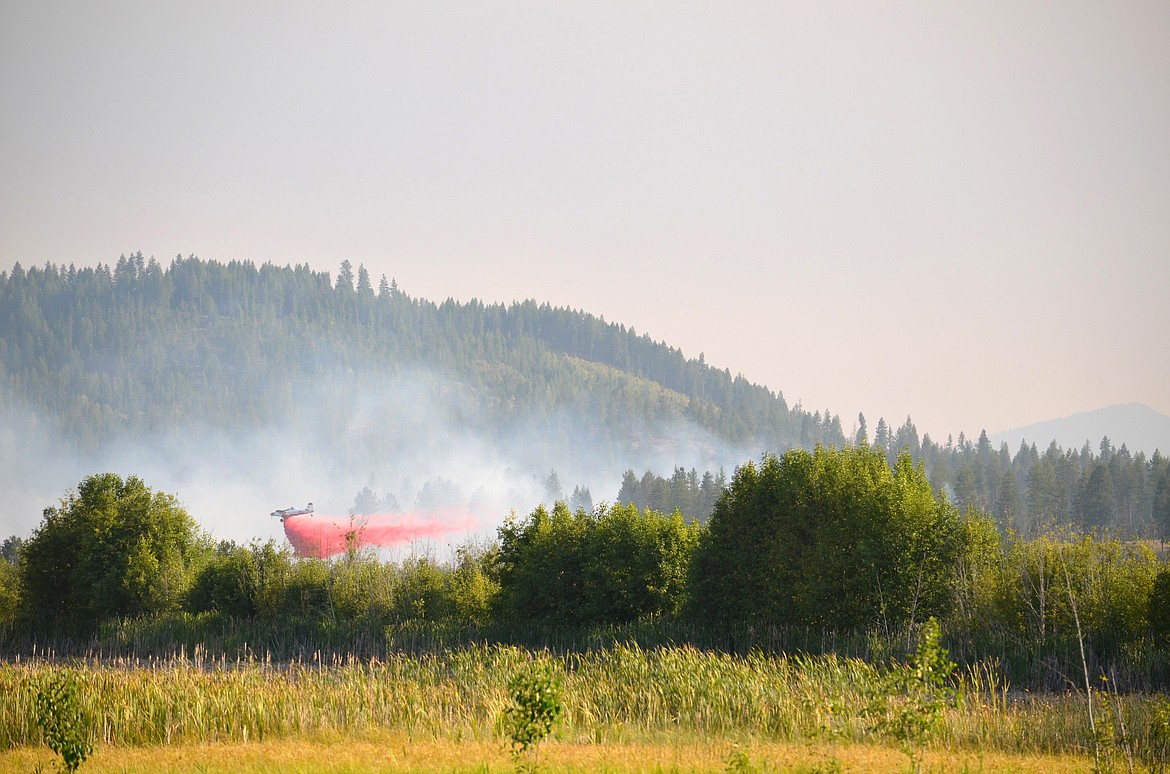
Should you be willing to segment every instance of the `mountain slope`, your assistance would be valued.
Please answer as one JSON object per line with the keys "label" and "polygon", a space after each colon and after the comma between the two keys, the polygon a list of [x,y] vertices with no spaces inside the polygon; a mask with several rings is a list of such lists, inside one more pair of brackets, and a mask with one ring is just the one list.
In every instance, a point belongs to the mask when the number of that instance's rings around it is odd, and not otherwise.
{"label": "mountain slope", "polygon": [[1170,418],[1142,404],[1133,403],[1112,406],[1092,411],[1081,412],[1067,417],[1040,422],[995,434],[991,438],[996,445],[1006,441],[1011,449],[1017,449],[1023,440],[1045,448],[1053,439],[1065,449],[1079,449],[1087,442],[1092,450],[1096,451],[1102,439],[1107,436],[1112,445],[1119,448],[1124,444],[1132,454],[1143,452],[1149,457],[1158,449],[1164,455],[1170,453]]}
{"label": "mountain slope", "polygon": [[166,267],[139,254],[119,260],[114,268],[34,267],[0,274],[0,426],[18,440],[0,460],[0,487],[23,504],[22,525],[84,475],[105,469],[142,475],[154,485],[225,511],[225,493],[249,512],[271,512],[274,503],[308,500],[342,513],[362,486],[373,486],[409,506],[427,483],[442,477],[468,498],[490,501],[493,509],[524,508],[542,496],[537,483],[555,469],[567,485],[591,485],[602,497],[617,491],[625,469],[729,468],[766,450],[845,442],[838,418],[788,407],[782,395],[682,355],[679,350],[583,312],[528,301],[509,305],[415,300],[385,281],[378,289],[344,263],[338,278],[302,267],[178,258]]}
{"label": "mountain slope", "polygon": [[[150,432],[193,420],[225,427],[253,426],[299,413],[305,380],[341,377],[359,385],[372,377],[423,370],[470,393],[483,423],[503,427],[518,413],[567,406],[590,411],[593,419],[622,429],[633,415],[650,421],[683,416],[727,442],[763,449],[844,440],[832,419],[788,408],[782,396],[681,355],[678,350],[582,312],[526,302],[509,306],[416,300],[386,286],[377,295],[364,277],[358,287],[303,268],[177,259],[166,269],[140,255],[120,261],[115,269],[15,268],[10,276],[0,274],[0,338],[4,376],[13,393],[57,419],[76,441],[92,444],[124,432]],[[634,385],[649,382],[686,400],[661,400]],[[580,363],[603,365],[608,369],[581,369]]]}

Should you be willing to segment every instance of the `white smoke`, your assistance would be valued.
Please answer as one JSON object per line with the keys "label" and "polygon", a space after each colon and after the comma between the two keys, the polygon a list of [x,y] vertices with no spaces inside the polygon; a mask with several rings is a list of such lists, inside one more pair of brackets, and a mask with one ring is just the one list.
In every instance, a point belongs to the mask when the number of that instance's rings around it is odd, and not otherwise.
{"label": "white smoke", "polygon": [[675,466],[703,470],[731,469],[756,452],[732,449],[705,430],[679,416],[652,426],[630,425],[617,439],[598,431],[598,423],[563,406],[548,413],[516,416],[503,434],[483,418],[475,396],[459,384],[428,370],[346,374],[296,383],[297,414],[258,428],[227,429],[206,424],[186,424],[149,437],[111,439],[94,451],[81,451],[28,406],[11,411],[0,428],[0,483],[8,505],[0,515],[0,535],[28,536],[40,522],[43,508],[53,505],[87,475],[109,472],[140,477],[152,490],[174,493],[198,523],[216,539],[283,541],[281,523],[268,515],[275,509],[312,501],[321,513],[347,514],[362,487],[392,496],[408,510],[428,481],[449,480],[476,514],[487,514],[465,533],[450,536],[453,543],[490,536],[510,511],[525,513],[544,499],[543,481],[555,468],[567,496],[577,484],[589,487],[595,502],[614,500],[626,468],[668,475]]}

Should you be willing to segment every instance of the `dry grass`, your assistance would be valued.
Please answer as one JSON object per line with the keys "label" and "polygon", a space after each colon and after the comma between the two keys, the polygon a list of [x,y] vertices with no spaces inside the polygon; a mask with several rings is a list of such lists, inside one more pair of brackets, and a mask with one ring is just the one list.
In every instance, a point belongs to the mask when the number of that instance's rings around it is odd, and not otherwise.
{"label": "dry grass", "polygon": [[[501,774],[515,770],[499,743],[485,740],[469,741],[410,737],[398,733],[384,732],[346,737],[333,734],[314,735],[308,738],[250,743],[224,743],[100,749],[82,770],[91,774],[225,774],[235,772],[298,774],[400,773],[409,772],[475,772],[485,774]],[[596,744],[564,742],[547,743],[541,753],[541,768],[548,772],[724,772],[735,743],[724,739],[699,740],[679,737],[652,742]],[[828,771],[834,761],[843,772],[905,772],[907,758],[892,748],[858,744],[811,745],[748,739],[740,745],[757,771],[805,772]],[[1068,756],[1016,755],[931,751],[925,756],[924,771],[1014,772],[1042,774],[1091,771],[1091,760]],[[44,748],[25,748],[0,753],[0,771],[33,771],[39,764],[47,769],[50,755]]]}
{"label": "dry grass", "polygon": [[[564,713],[556,741],[545,758],[561,770],[670,771],[723,771],[733,742],[743,740],[753,762],[777,769],[813,771],[832,757],[846,770],[897,770],[907,757],[875,735],[864,710],[879,681],[876,669],[860,660],[836,657],[731,656],[684,647],[643,650],[631,645],[561,656],[509,647],[479,646],[426,656],[394,656],[382,661],[331,660],[327,663],[203,662],[197,658],[141,662],[93,661],[74,664],[98,752],[84,770],[137,771],[381,771],[509,769],[497,723],[506,704],[508,679],[533,659],[548,660],[563,683]],[[947,713],[937,747],[926,755],[928,769],[981,771],[1016,770],[1075,770],[1089,761],[1089,732],[1083,700],[1078,695],[1013,695],[987,670],[964,677],[964,702]],[[28,771],[51,758],[33,718],[36,683],[59,667],[38,661],[0,665],[0,770]],[[1148,697],[1126,697],[1130,734],[1139,737],[1153,701]]]}

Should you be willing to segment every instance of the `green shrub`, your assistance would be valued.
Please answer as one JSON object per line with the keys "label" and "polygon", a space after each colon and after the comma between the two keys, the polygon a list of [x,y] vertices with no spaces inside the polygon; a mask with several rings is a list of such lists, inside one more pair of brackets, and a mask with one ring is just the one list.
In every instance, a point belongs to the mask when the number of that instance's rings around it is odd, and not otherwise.
{"label": "green shrub", "polygon": [[1150,592],[1147,607],[1147,618],[1153,635],[1157,643],[1163,647],[1170,646],[1170,567],[1162,567],[1157,574]]}
{"label": "green shrub", "polygon": [[80,705],[77,676],[73,671],[54,671],[46,676],[37,690],[35,700],[37,719],[46,743],[52,751],[61,756],[66,770],[72,772],[77,770],[93,750],[89,737],[89,725]]}
{"label": "green shrub", "polygon": [[560,683],[554,678],[551,666],[547,664],[534,664],[516,675],[508,685],[512,704],[505,711],[505,729],[510,739],[511,753],[519,771],[530,771],[535,769],[535,760],[527,761],[522,760],[530,751],[535,755],[537,745],[548,735],[563,711],[560,695]]}
{"label": "green shrub", "polygon": [[943,725],[945,709],[957,706],[957,690],[949,683],[956,666],[950,661],[948,652],[940,643],[941,634],[937,621],[933,617],[923,625],[922,640],[906,665],[893,668],[887,677],[883,695],[876,696],[870,711],[876,718],[875,726],[877,730],[899,741],[917,771],[920,771],[922,752]]}

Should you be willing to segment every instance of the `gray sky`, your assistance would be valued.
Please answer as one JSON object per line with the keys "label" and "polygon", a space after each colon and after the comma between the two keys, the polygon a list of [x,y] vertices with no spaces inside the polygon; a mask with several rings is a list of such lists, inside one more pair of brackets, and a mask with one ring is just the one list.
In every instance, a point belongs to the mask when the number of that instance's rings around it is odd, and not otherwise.
{"label": "gray sky", "polygon": [[411,296],[502,301],[532,297],[606,316],[784,393],[789,402],[840,413],[848,432],[859,410],[899,425],[908,413],[931,434],[995,431],[1115,403],[1137,401],[1170,415],[1170,2],[761,3],[25,2],[0,1],[0,265],[114,262],[121,253],[310,264],[333,273],[344,258],[395,278]]}

